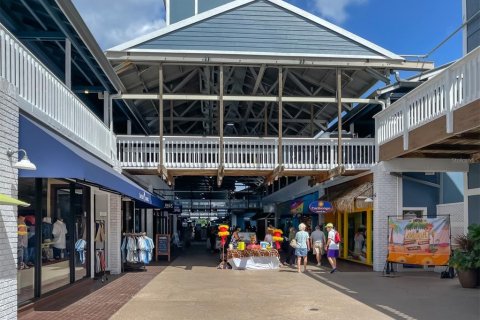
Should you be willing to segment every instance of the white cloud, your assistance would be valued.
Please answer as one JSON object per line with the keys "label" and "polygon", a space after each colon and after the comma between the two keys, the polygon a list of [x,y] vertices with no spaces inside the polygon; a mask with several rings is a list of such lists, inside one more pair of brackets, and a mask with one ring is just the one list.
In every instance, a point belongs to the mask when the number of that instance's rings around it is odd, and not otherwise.
{"label": "white cloud", "polygon": [[319,14],[325,18],[330,19],[338,23],[342,23],[346,21],[348,17],[347,8],[352,5],[359,5],[366,4],[369,0],[314,0],[314,8]]}
{"label": "white cloud", "polygon": [[159,29],[165,25],[164,15],[165,16],[163,0],[124,0],[120,1],[104,0],[73,0],[76,7],[102,48],[107,49]]}

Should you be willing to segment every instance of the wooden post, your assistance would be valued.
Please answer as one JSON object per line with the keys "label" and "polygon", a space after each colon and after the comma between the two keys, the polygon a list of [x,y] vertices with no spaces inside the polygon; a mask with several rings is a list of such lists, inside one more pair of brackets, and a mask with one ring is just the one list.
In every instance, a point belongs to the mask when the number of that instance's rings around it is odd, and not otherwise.
{"label": "wooden post", "polygon": [[174,104],[172,99],[170,102],[170,135],[174,136],[173,135],[174,133],[173,126],[173,106]]}
{"label": "wooden post", "polygon": [[279,89],[278,96],[278,108],[279,106],[278,115],[278,164],[279,166],[283,165],[283,143],[282,139],[283,133],[283,125],[282,121],[283,117],[283,103],[282,99],[283,95],[283,70],[281,66],[279,69],[278,87],[279,85],[278,91]]}
{"label": "wooden post", "polygon": [[314,137],[314,110],[313,103],[310,107],[310,112],[311,116],[310,118],[311,124],[310,122],[311,126],[311,137]]}
{"label": "wooden post", "polygon": [[338,114],[338,157],[337,161],[339,167],[343,165],[343,160],[342,139],[342,88],[341,69],[337,69],[337,92]]}
{"label": "wooden post", "polygon": [[223,166],[224,162],[224,69],[222,64],[220,67],[220,74],[219,95],[219,125],[220,145],[220,167]]}
{"label": "wooden post", "polygon": [[265,103],[264,121],[264,137],[267,137],[268,135],[268,102]]}
{"label": "wooden post", "polygon": [[162,168],[164,163],[163,161],[164,145],[163,137],[164,131],[164,110],[163,91],[164,93],[163,86],[163,81],[164,83],[163,74],[163,67],[160,63],[159,70],[159,140],[160,138],[159,145],[159,168]]}
{"label": "wooden post", "polygon": [[348,236],[348,212],[343,212],[344,217],[343,218],[343,234],[342,238],[343,246],[343,258],[347,258],[348,256],[348,245],[349,241]]}

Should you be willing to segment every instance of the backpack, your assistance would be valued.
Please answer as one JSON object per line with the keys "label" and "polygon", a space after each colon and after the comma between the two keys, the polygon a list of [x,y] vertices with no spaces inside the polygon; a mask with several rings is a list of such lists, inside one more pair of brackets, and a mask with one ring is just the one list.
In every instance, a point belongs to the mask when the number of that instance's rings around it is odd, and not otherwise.
{"label": "backpack", "polygon": [[337,244],[341,242],[342,242],[341,237],[339,233],[339,232],[336,231],[335,233],[335,237],[334,240],[335,244]]}

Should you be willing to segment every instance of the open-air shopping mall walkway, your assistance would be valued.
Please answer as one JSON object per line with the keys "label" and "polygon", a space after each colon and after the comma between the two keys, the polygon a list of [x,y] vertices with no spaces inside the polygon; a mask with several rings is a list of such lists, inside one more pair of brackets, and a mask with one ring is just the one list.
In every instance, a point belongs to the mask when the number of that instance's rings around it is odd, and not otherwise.
{"label": "open-air shopping mall walkway", "polygon": [[[368,272],[344,264],[338,273],[330,274],[328,268],[318,268],[310,264],[308,273],[299,274],[293,269],[284,266],[278,271],[240,271],[216,269],[217,256],[206,252],[203,244],[197,244],[179,256],[168,266],[149,266],[147,272],[126,273],[102,286],[99,282],[88,289],[69,288],[70,293],[62,293],[62,304],[54,303],[55,297],[47,298],[33,310],[18,314],[20,319],[168,319],[304,319],[314,317],[318,319],[420,319],[478,319],[480,315],[479,297],[478,290],[464,290],[459,287],[456,280],[440,279],[439,274],[420,272],[402,273],[393,278],[382,277],[380,273]],[[72,304],[68,305],[69,294],[77,298],[71,297]]]}

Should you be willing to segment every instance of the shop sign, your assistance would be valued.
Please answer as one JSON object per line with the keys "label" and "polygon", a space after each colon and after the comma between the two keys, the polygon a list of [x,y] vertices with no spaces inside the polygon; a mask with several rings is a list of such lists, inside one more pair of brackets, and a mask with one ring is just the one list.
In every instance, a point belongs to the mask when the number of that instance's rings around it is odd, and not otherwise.
{"label": "shop sign", "polygon": [[310,202],[309,209],[312,213],[325,214],[333,211],[333,207],[331,203],[326,201],[315,201],[311,203]]}
{"label": "shop sign", "polygon": [[150,195],[148,194],[144,191],[140,192],[139,193],[139,199],[145,202],[150,204],[152,203]]}
{"label": "shop sign", "polygon": [[163,210],[168,211],[170,212],[174,210],[174,203],[170,201],[164,201],[164,205]]}
{"label": "shop sign", "polygon": [[450,217],[424,218],[403,219],[401,218],[390,217],[388,221],[389,227],[388,261],[405,264],[432,266],[441,266],[448,265],[451,251],[450,240]]}

